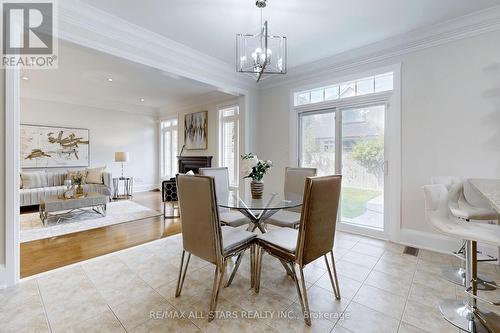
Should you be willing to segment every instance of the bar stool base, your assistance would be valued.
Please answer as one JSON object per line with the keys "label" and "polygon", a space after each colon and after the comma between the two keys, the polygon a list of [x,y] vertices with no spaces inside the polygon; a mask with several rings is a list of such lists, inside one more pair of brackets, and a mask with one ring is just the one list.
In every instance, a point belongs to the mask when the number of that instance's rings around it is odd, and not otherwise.
{"label": "bar stool base", "polygon": [[[442,272],[445,279],[457,285],[461,286],[465,286],[465,269],[461,268],[452,267],[442,268]],[[484,284],[485,281],[496,286],[496,282],[490,280],[483,276],[484,277],[478,277],[478,281],[477,290],[486,290],[490,291],[492,290],[496,290],[496,288],[489,285]]]}
{"label": "bar stool base", "polygon": [[456,300],[448,299],[440,303],[439,307],[442,314],[445,319],[450,323],[462,330],[467,332],[474,333],[491,333],[480,321],[472,312],[466,305],[467,301],[461,300]]}

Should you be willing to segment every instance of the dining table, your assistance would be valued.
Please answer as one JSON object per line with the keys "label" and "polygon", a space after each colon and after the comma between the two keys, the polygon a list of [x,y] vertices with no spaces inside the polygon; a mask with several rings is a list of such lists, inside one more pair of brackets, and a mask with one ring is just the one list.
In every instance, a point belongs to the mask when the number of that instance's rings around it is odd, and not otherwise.
{"label": "dining table", "polygon": [[[300,207],[302,204],[302,196],[291,193],[264,192],[261,198],[253,198],[251,193],[240,193],[237,191],[230,191],[226,198],[218,198],[218,207],[239,211],[249,219],[248,231],[254,232],[258,229],[262,233],[267,233],[266,220],[279,211],[283,209],[291,209]],[[226,286],[230,285],[241,263],[244,253],[240,253],[237,258],[233,270],[228,279]],[[293,274],[285,263],[281,262],[286,271],[289,276],[293,277]]]}

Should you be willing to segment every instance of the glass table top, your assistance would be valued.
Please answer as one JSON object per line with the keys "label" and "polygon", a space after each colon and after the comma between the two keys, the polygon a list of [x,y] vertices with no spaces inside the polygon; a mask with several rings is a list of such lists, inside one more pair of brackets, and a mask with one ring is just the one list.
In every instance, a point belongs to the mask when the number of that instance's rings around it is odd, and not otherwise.
{"label": "glass table top", "polygon": [[275,209],[286,209],[302,206],[302,197],[295,194],[282,194],[274,192],[264,192],[262,199],[253,199],[250,192],[242,195],[235,191],[230,191],[227,198],[218,198],[218,204],[220,207],[234,209],[262,210]]}

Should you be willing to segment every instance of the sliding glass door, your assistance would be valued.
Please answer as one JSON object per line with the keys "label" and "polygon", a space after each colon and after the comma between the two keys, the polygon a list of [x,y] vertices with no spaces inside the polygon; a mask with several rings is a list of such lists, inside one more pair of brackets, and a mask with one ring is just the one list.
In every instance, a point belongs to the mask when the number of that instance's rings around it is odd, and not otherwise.
{"label": "sliding glass door", "polygon": [[299,113],[299,166],[304,167],[314,167],[318,169],[318,175],[343,174],[343,183],[340,212],[338,217],[340,225],[345,230],[357,231],[368,234],[377,234],[384,233],[385,226],[384,219],[385,147],[384,137],[386,104],[379,104],[370,106],[341,108],[335,108],[319,111]]}

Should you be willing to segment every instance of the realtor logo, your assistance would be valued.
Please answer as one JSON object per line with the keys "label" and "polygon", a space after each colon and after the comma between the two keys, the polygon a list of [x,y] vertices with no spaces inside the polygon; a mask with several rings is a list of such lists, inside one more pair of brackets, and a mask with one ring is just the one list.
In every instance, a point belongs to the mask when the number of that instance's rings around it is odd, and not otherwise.
{"label": "realtor logo", "polygon": [[3,57],[2,62],[2,67],[11,67],[20,66],[32,68],[57,68],[57,57],[55,52],[57,41],[55,37],[55,25],[54,4],[52,1],[20,2],[15,1],[2,1],[2,52]]}

